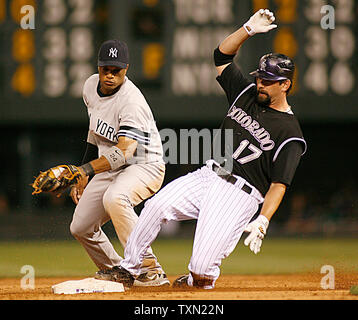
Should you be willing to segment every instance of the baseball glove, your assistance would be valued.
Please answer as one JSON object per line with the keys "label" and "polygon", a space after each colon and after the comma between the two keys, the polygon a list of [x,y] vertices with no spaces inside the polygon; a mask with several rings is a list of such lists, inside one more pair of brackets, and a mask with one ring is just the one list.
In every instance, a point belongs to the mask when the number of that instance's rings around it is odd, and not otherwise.
{"label": "baseball glove", "polygon": [[42,192],[51,192],[55,193],[59,196],[69,187],[77,183],[85,175],[79,167],[72,165],[60,165],[55,167],[51,168],[44,172],[40,172],[40,173],[35,179],[31,186],[34,188],[32,195],[41,193]]}

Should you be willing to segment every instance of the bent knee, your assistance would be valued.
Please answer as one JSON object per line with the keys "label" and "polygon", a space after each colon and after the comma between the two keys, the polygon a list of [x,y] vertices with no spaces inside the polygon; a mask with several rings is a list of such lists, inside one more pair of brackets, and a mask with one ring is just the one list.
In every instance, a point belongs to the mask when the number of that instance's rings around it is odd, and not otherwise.
{"label": "bent knee", "polygon": [[80,221],[73,219],[70,225],[70,233],[76,238],[82,238],[87,235],[93,233],[94,227],[95,226],[91,226],[91,227],[86,224],[85,221]]}
{"label": "bent knee", "polygon": [[123,193],[118,194],[114,192],[108,191],[104,194],[103,199],[103,204],[105,209],[109,214],[113,209],[116,211],[126,209],[133,209],[134,205],[133,205],[129,196]]}
{"label": "bent knee", "polygon": [[70,233],[75,237],[80,237],[83,233],[83,231],[81,225],[79,224],[74,220],[73,219],[70,225]]}

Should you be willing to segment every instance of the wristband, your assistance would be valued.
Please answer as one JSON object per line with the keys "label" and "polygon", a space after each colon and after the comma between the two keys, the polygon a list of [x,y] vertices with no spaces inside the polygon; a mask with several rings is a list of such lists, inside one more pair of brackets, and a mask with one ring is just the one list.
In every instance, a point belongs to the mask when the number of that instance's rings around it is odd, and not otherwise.
{"label": "wristband", "polygon": [[78,168],[82,169],[86,176],[91,177],[95,174],[95,172],[93,167],[89,162],[87,163],[82,165]]}
{"label": "wristband", "polygon": [[214,51],[214,59],[215,65],[216,67],[230,63],[232,63],[235,56],[235,55],[236,54],[232,55],[225,54],[220,51],[219,47],[217,47]]}
{"label": "wristband", "polygon": [[248,34],[250,36],[256,35],[255,34],[256,32],[254,31],[252,27],[247,24],[249,23],[245,23],[243,26],[243,27]]}
{"label": "wristband", "polygon": [[112,170],[115,170],[119,168],[125,164],[126,162],[126,160],[122,150],[115,146],[113,146],[110,148],[102,154],[108,161],[110,165]]}
{"label": "wristband", "polygon": [[269,221],[264,215],[260,214],[257,219],[259,221],[264,225],[266,229],[267,229],[269,225]]}

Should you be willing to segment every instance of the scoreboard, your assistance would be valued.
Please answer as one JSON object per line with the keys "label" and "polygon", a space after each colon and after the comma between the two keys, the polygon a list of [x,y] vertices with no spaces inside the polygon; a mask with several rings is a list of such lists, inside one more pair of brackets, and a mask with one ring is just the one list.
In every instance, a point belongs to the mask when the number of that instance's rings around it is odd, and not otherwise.
{"label": "scoreboard", "polygon": [[[71,117],[73,108],[79,109],[83,83],[87,77],[96,72],[95,63],[96,47],[101,28],[101,24],[97,17],[98,3],[94,0],[40,0],[0,0],[0,14],[1,78],[0,93],[2,102],[1,115],[2,123],[15,122],[44,122],[53,120],[68,121]],[[22,27],[22,19],[34,21],[32,28]],[[33,8],[33,16],[28,16],[30,12],[21,9],[25,6]]]}
{"label": "scoreboard", "polygon": [[[296,66],[294,86],[288,100],[302,121],[345,121],[358,120],[358,75],[357,34],[358,5],[355,0],[95,0],[0,0],[0,75],[1,123],[46,123],[51,124],[87,121],[81,99],[82,85],[86,78],[96,71],[97,50],[101,42],[110,38],[119,38],[127,42],[130,52],[130,64],[128,75],[145,94],[159,122],[185,124],[216,123],[222,119],[226,102],[223,92],[215,80],[216,74],[212,56],[214,48],[228,35],[248,20],[250,16],[260,8],[268,8],[275,13],[278,28],[266,34],[258,34],[244,44],[236,61],[245,74],[257,68],[259,58],[267,52],[282,52],[294,59]],[[35,14],[34,30],[21,28],[21,20],[24,16],[20,9],[25,5],[33,6]]]}
{"label": "scoreboard", "polygon": [[[150,87],[149,82],[161,84],[156,87],[160,94],[153,93],[153,106],[160,106],[157,111],[165,117],[189,122],[202,119],[203,122],[212,120],[217,122],[223,115],[225,103],[222,90],[215,81],[216,73],[212,60],[213,49],[228,35],[247,21],[252,14],[261,8],[270,8],[275,14],[278,28],[266,34],[259,34],[248,40],[242,47],[236,61],[246,75],[257,67],[259,59],[263,54],[270,52],[280,52],[292,57],[296,64],[296,70],[293,89],[289,100],[300,119],[308,121],[345,121],[358,119],[358,80],[357,29],[358,4],[353,0],[181,0],[161,1],[147,1],[146,15],[153,14],[151,21],[164,31],[155,40],[131,34],[131,45],[142,57],[136,57],[135,78],[141,83],[143,88]],[[164,62],[154,64],[156,71],[150,75],[146,74],[146,64],[156,60],[149,56],[163,57]],[[130,8],[143,8],[146,1],[132,0]],[[162,20],[154,19],[161,11],[164,15]],[[146,51],[150,48],[157,52]]]}

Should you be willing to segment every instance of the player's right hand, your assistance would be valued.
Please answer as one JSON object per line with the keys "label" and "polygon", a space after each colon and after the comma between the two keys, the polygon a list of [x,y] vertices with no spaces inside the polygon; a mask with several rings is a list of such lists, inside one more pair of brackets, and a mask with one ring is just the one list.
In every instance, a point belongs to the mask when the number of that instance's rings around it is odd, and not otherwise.
{"label": "player's right hand", "polygon": [[88,183],[88,176],[87,176],[80,179],[79,180],[77,184],[76,184],[71,188],[70,195],[74,203],[77,205],[82,195],[85,188]]}
{"label": "player's right hand", "polygon": [[252,36],[257,33],[265,33],[277,27],[277,25],[276,24],[272,24],[275,20],[274,14],[270,11],[267,9],[260,9],[252,16],[250,18],[244,25],[244,27],[247,32],[250,36]]}

